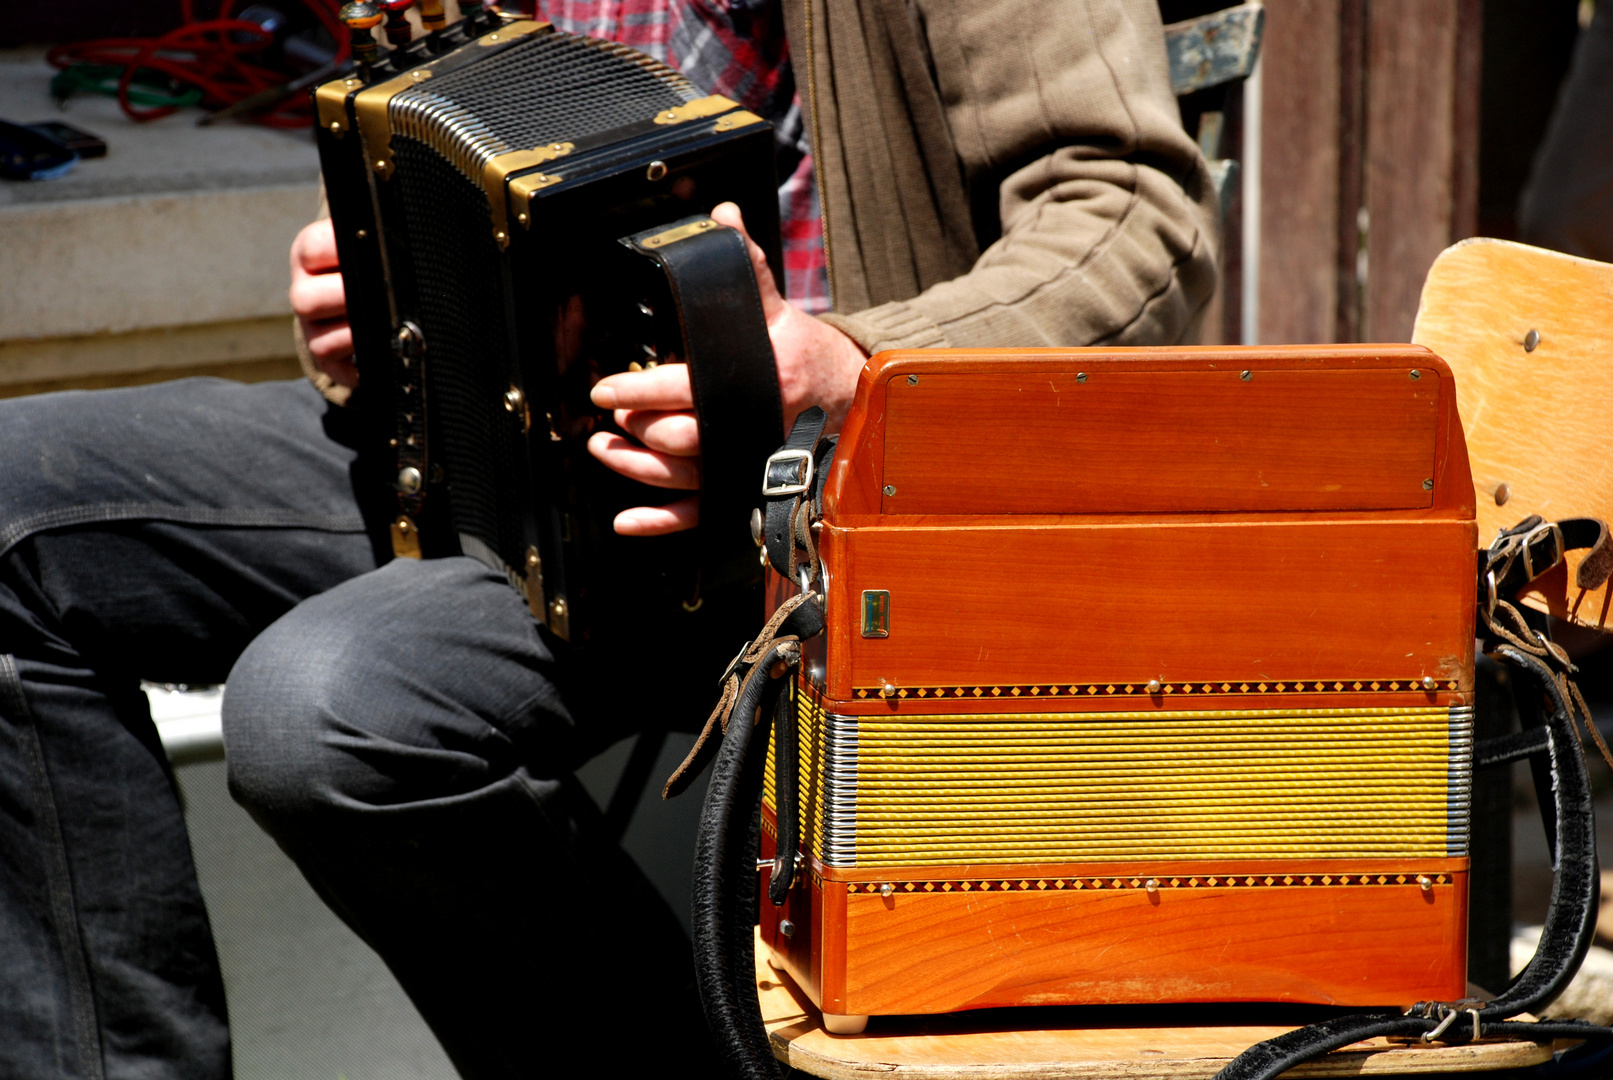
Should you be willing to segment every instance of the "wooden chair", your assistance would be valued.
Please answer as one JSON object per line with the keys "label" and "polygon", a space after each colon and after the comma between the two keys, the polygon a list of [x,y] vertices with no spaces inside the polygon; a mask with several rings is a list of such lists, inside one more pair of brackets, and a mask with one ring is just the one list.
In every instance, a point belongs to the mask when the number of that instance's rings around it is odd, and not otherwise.
{"label": "wooden chair", "polygon": [[[1475,487],[1476,513],[1481,544],[1533,513],[1550,520],[1573,516],[1613,517],[1613,428],[1608,411],[1613,399],[1613,266],[1503,240],[1473,238],[1454,245],[1438,256],[1425,281],[1412,340],[1443,356],[1453,369]],[[1571,581],[1583,552],[1572,552],[1566,565],[1541,577],[1523,599],[1533,607],[1592,630],[1613,629],[1609,586],[1582,593]]]}

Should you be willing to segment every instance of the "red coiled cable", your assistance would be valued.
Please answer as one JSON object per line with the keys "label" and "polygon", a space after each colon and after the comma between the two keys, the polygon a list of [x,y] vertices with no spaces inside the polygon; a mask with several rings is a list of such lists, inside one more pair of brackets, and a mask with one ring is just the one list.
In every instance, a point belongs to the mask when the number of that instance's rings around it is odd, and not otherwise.
{"label": "red coiled cable", "polygon": [[[137,122],[158,119],[176,111],[176,105],[141,107],[131,101],[130,88],[137,72],[156,72],[200,91],[203,106],[216,110],[287,81],[287,73],[263,66],[256,57],[273,39],[258,23],[230,17],[237,0],[222,0],[214,18],[197,19],[192,0],[182,0],[183,25],[156,38],[106,38],[57,46],[48,51],[46,61],[60,70],[82,63],[122,69],[116,96],[124,113]],[[306,94],[297,94],[252,117],[256,122],[279,129],[311,125],[312,113]],[[341,0],[299,0],[328,32],[337,46],[336,63],[345,62],[350,55],[349,34],[336,15]]]}

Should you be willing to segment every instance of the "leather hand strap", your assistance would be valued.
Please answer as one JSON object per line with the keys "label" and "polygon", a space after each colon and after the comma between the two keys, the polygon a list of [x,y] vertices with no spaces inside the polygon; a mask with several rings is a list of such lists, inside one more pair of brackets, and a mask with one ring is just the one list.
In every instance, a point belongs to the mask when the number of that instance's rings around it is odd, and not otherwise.
{"label": "leather hand strap", "polygon": [[802,504],[812,506],[821,487],[821,477],[827,470],[827,461],[820,470],[821,445],[828,416],[820,408],[812,407],[799,414],[783,446],[767,458],[762,495],[765,507],[764,540],[769,562],[775,570],[793,581],[797,580],[795,550],[800,539],[810,548],[810,536],[796,536]]}
{"label": "leather hand strap", "polygon": [[700,522],[703,588],[712,588],[755,572],[754,545],[747,531],[757,478],[784,425],[774,355],[750,258],[741,234],[706,217],[692,217],[622,239],[622,244],[654,261],[664,272],[679,316],[683,357],[688,364],[701,445]]}
{"label": "leather hand strap", "polygon": [[1589,550],[1576,572],[1576,584],[1583,590],[1599,588],[1613,573],[1613,549],[1607,525],[1602,520],[1591,518],[1572,518],[1549,524],[1537,515],[1532,515],[1515,526],[1502,532],[1482,555],[1479,579],[1480,601],[1490,612],[1498,599],[1509,598],[1525,585],[1560,562],[1570,550]]}

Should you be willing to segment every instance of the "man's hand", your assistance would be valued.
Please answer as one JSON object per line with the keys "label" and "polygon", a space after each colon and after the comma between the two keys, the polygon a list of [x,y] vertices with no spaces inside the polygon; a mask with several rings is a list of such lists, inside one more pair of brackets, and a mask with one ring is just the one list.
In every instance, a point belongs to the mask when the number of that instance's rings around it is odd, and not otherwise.
{"label": "man's hand", "polygon": [[358,383],[358,373],[353,361],[353,343],[342,279],[340,275],[332,222],[328,219],[314,222],[301,230],[291,248],[291,272],[290,303],[298,319],[316,366],[339,385],[354,388]]}
{"label": "man's hand", "polygon": [[[600,431],[591,437],[588,450],[610,468],[633,479],[674,490],[697,490],[699,442],[687,365],[673,363],[646,371],[611,375],[594,386],[591,399],[597,407],[614,409],[616,423],[637,441]],[[799,412],[816,404],[829,415],[829,432],[837,431],[846,415],[867,357],[856,343],[832,326],[807,314],[781,296],[761,248],[745,234],[739,208],[726,202],[712,210],[712,219],[741,231],[751,257],[777,365],[784,414],[787,427]],[[688,529],[698,522],[698,499],[691,496],[662,507],[638,507],[624,511],[615,518],[615,530],[622,535],[655,535]]]}

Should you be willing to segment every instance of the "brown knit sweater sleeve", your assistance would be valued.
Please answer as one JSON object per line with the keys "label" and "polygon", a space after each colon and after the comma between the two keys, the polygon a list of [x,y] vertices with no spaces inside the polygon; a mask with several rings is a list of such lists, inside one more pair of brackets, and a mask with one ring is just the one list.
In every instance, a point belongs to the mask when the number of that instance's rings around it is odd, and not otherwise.
{"label": "brown knit sweater sleeve", "polygon": [[913,298],[825,317],[871,352],[906,347],[987,347],[1170,344],[1187,336],[1215,287],[1216,205],[1206,166],[1195,144],[1183,131],[1172,92],[1156,0],[914,0],[912,6],[966,183],[976,197],[995,186],[1001,233],[966,274],[931,286]]}

